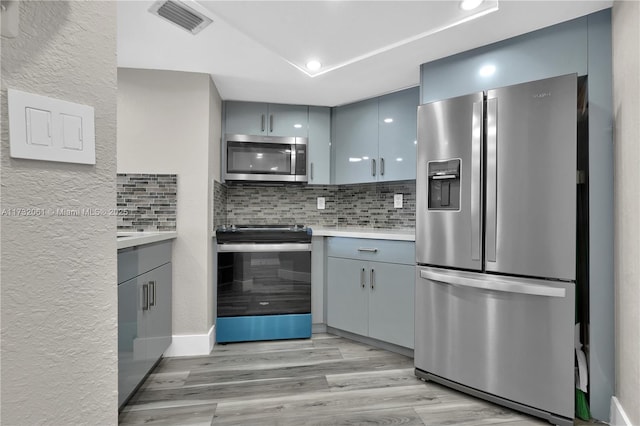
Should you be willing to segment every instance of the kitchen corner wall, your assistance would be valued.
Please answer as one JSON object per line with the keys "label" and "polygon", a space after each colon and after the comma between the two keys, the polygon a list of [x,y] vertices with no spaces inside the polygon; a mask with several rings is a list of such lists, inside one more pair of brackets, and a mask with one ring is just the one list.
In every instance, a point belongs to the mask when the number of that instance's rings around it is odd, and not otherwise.
{"label": "kitchen corner wall", "polygon": [[[615,394],[628,418],[629,424],[640,425],[640,338],[640,267],[638,263],[640,255],[640,195],[638,188],[640,173],[637,162],[640,157],[640,105],[639,101],[640,87],[640,3],[633,1],[615,1],[612,12],[613,60],[613,88],[615,123],[614,139],[615,161],[615,215],[616,229],[615,233],[616,333],[616,379]],[[624,424],[613,410],[611,417],[613,425]]]}
{"label": "kitchen corner wall", "polygon": [[[20,1],[20,30],[16,39],[1,38],[1,128],[0,167],[2,216],[0,220],[1,278],[1,402],[0,415],[3,425],[114,425],[118,423],[117,402],[117,281],[116,216],[64,215],[56,212],[89,209],[113,210],[116,203],[116,3],[107,1],[91,2],[63,1]],[[93,106],[95,110],[96,164],[88,165],[10,158],[7,101],[8,88]]]}
{"label": "kitchen corner wall", "polygon": [[[212,287],[213,249],[211,212],[213,208],[213,182],[217,173],[215,159],[219,152],[221,101],[214,84],[208,74],[120,68],[118,72],[118,173],[176,174],[178,198],[176,224],[178,236],[173,245],[173,329],[174,341],[170,351],[195,337],[200,342],[208,342],[208,333],[213,323],[215,302]],[[185,353],[170,352],[175,355]]]}
{"label": "kitchen corner wall", "polygon": [[[216,184],[214,191],[217,207],[214,211],[215,226],[230,224],[286,224],[297,223],[311,226],[332,227],[350,227],[400,229],[415,227],[415,180],[395,182],[348,185],[313,186],[309,185],[287,185],[236,183]],[[394,208],[394,194],[403,194],[403,208]],[[324,197],[326,205],[324,210],[317,209],[317,197]]]}

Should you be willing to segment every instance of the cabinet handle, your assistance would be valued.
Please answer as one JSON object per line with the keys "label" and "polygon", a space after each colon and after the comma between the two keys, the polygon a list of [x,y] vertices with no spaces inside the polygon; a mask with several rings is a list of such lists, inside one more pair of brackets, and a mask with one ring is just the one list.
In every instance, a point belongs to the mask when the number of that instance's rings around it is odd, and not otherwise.
{"label": "cabinet handle", "polygon": [[374,159],[370,160],[372,161],[372,176],[376,177],[376,160]]}
{"label": "cabinet handle", "polygon": [[263,113],[261,116],[261,131],[264,132],[265,130],[265,116]]}
{"label": "cabinet handle", "polygon": [[271,114],[270,117],[270,128],[269,132],[273,132],[274,121],[273,114]]}
{"label": "cabinet handle", "polygon": [[357,249],[360,252],[366,252],[375,253],[379,250],[376,248],[368,248],[362,247]]}
{"label": "cabinet handle", "polygon": [[313,180],[313,164],[311,161],[310,166],[310,180]]}
{"label": "cabinet handle", "polygon": [[374,289],[375,285],[375,273],[374,269],[371,269],[370,280],[370,286],[372,290]]}
{"label": "cabinet handle", "polygon": [[384,162],[384,158],[380,158],[380,175],[383,176],[384,176],[385,165]]}
{"label": "cabinet handle", "polygon": [[156,282],[154,281],[150,281],[149,284],[149,291],[150,297],[149,295],[150,300],[149,305],[151,307],[156,306]]}
{"label": "cabinet handle", "polygon": [[149,310],[149,289],[148,284],[143,284],[142,289],[142,310],[145,311]]}
{"label": "cabinet handle", "polygon": [[365,268],[362,268],[361,273],[361,287],[364,288],[365,288],[366,285],[365,280]]}

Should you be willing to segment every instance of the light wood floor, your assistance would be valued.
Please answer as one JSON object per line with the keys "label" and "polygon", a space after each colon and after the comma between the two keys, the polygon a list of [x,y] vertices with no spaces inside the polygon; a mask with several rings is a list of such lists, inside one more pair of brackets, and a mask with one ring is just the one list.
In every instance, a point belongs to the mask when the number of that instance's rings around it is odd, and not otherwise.
{"label": "light wood floor", "polygon": [[548,425],[548,423],[474,398],[433,383],[424,383],[413,376],[413,359],[328,334],[319,334],[308,340],[241,343],[216,346],[212,354],[206,357],[168,358],[162,360],[120,415],[120,425],[397,425]]}

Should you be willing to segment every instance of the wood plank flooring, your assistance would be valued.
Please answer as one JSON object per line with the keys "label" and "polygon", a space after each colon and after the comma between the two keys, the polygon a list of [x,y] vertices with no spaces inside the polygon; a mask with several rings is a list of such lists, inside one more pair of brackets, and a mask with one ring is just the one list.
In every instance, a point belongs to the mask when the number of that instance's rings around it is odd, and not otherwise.
{"label": "wood plank flooring", "polygon": [[335,425],[548,425],[548,423],[477,399],[433,383],[424,383],[413,376],[413,359],[328,334],[320,334],[306,340],[239,343],[216,346],[209,357],[164,358],[120,414],[120,425]]}

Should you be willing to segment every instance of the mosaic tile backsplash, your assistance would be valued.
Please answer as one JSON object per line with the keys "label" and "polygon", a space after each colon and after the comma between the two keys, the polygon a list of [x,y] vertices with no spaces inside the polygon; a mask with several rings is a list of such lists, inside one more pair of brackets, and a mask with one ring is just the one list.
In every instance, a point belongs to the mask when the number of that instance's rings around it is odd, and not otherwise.
{"label": "mosaic tile backsplash", "polygon": [[129,211],[126,215],[118,216],[117,231],[176,231],[177,190],[177,176],[173,174],[117,174],[117,209]]}
{"label": "mosaic tile backsplash", "polygon": [[[354,227],[396,229],[405,228],[415,228],[415,181],[402,181],[398,182],[347,185],[310,186],[234,183],[222,184],[215,181],[214,194],[215,201],[214,214],[214,223],[216,227],[225,224],[284,224],[295,223],[327,227]],[[403,208],[394,208],[394,194],[403,194]],[[325,210],[317,209],[317,197],[325,197]]]}

